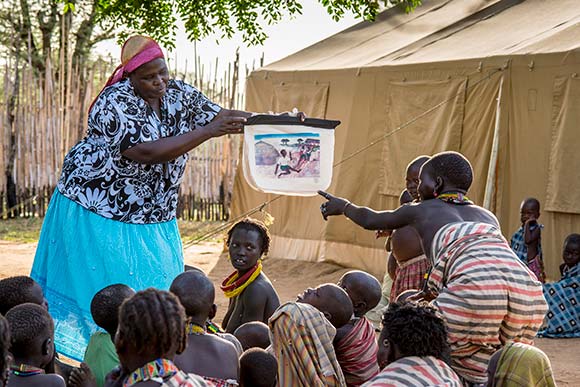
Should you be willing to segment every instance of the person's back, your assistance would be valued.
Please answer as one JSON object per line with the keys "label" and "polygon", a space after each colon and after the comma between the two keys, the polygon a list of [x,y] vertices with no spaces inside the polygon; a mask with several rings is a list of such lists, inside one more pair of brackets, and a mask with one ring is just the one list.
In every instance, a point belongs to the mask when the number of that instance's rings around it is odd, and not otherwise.
{"label": "person's back", "polygon": [[236,349],[232,343],[215,335],[206,332],[206,322],[209,316],[216,307],[214,303],[215,292],[213,284],[203,273],[196,271],[187,271],[176,277],[170,287],[170,291],[177,296],[184,308],[189,320],[186,326],[187,340],[187,345],[184,351],[176,356],[174,361],[177,367],[188,373],[193,373],[201,376],[207,380],[216,382],[221,386],[237,384],[239,368],[238,355]]}
{"label": "person's back", "polygon": [[198,335],[194,334],[189,334],[186,349],[180,354],[176,356],[175,363],[182,371],[189,373],[193,373],[202,376],[204,379],[218,383],[223,386],[229,385],[233,386],[237,384],[238,376],[238,356],[234,345],[227,341],[215,335],[204,333]]}
{"label": "person's back", "polygon": [[65,387],[65,381],[60,375],[52,374],[45,374],[44,368],[52,361],[54,354],[54,324],[48,312],[41,306],[29,303],[16,306],[7,312],[6,317],[10,328],[11,344],[11,350],[13,361],[6,386],[11,387]]}
{"label": "person's back", "polygon": [[465,222],[484,223],[492,225],[499,228],[499,224],[496,217],[489,211],[474,204],[460,205],[445,202],[441,200],[427,200],[418,204],[410,204],[410,206],[420,206],[420,209],[423,214],[421,218],[417,220],[413,226],[421,238],[423,249],[428,257],[433,261],[434,257],[432,249],[432,244],[437,234],[443,227],[451,224]]}

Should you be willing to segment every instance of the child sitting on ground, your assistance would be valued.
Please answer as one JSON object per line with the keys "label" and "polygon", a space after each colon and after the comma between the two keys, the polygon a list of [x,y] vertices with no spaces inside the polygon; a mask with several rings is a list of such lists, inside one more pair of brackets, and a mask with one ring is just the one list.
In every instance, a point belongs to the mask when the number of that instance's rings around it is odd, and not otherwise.
{"label": "child sitting on ground", "polygon": [[115,284],[106,287],[95,294],[90,305],[91,314],[96,325],[103,329],[105,332],[99,331],[92,335],[84,355],[84,361],[93,372],[98,387],[102,387],[104,384],[105,377],[111,370],[119,365],[119,359],[115,350],[114,339],[118,326],[118,320],[119,308],[124,301],[134,295],[135,291],[126,285],[122,284]]}
{"label": "child sitting on ground", "polygon": [[353,314],[353,305],[346,291],[337,285],[328,283],[314,288],[308,288],[301,294],[297,296],[296,302],[308,304],[313,306],[321,312],[337,330],[349,322]]}
{"label": "child sitting on ground", "polygon": [[48,310],[47,300],[45,299],[43,291],[39,284],[30,277],[26,276],[14,276],[0,280],[0,314],[5,316],[8,311],[15,306],[26,303],[31,303],[39,305]]}
{"label": "child sitting on ground", "polygon": [[11,342],[10,349],[13,359],[7,384],[8,387],[33,386],[54,387],[65,387],[65,381],[60,375],[45,373],[45,367],[53,361],[54,353],[54,322],[44,307],[30,303],[25,303],[11,308],[6,315],[10,330]]}
{"label": "child sitting on ground", "polygon": [[359,225],[370,230],[398,229],[405,226],[412,226],[420,236],[423,250],[433,263],[433,268],[429,277],[426,291],[416,298],[432,300],[448,322],[453,368],[468,383],[485,383],[487,362],[494,352],[509,341],[532,342],[542,322],[547,308],[541,285],[512,251],[502,234],[496,217],[489,211],[473,204],[466,196],[473,179],[473,172],[469,161],[458,152],[443,152],[433,156],[421,168],[418,190],[421,202],[404,205],[393,211],[379,211],[357,206],[344,199],[320,192],[328,201],[321,206],[322,217],[344,214]]}
{"label": "child sitting on ground", "polygon": [[[213,320],[217,313],[217,306],[214,308],[212,308],[205,325],[207,333],[216,335],[221,338],[226,340],[233,344],[239,357],[244,351],[240,342],[234,335],[230,333],[226,333],[219,325],[213,322]],[[206,275],[204,271],[197,267],[185,265],[185,271],[196,271],[205,275]]]}
{"label": "child sitting on ground", "polygon": [[189,387],[208,386],[213,385],[207,383],[199,376],[192,374],[188,374],[178,368],[173,361],[175,355],[181,353],[185,348],[187,340],[186,333],[186,315],[183,307],[174,295],[165,291],[151,288],[138,292],[122,304],[119,314],[119,325],[115,341],[117,351],[121,365],[121,371],[109,374],[106,385],[129,387],[134,386]]}
{"label": "child sitting on ground", "polygon": [[227,277],[223,282],[221,288],[225,295],[230,299],[227,312],[224,317],[222,325],[228,333],[232,333],[242,324],[251,321],[261,321],[265,324],[280,304],[278,296],[271,282],[262,271],[262,257],[268,253],[270,241],[270,236],[268,230],[264,224],[258,220],[246,218],[233,226],[228,232],[226,243],[229,251],[230,262],[236,271]]}
{"label": "child sitting on ground", "polygon": [[563,251],[563,263],[559,267],[562,280],[563,278],[571,271],[576,269],[580,260],[580,234],[573,233],[567,236],[564,242]]}
{"label": "child sitting on ground", "polygon": [[[333,319],[337,325],[343,325],[349,320],[352,313],[352,305],[346,293],[335,285],[338,291],[327,286],[309,289],[295,302],[289,302],[279,307],[269,320],[269,326],[272,333],[272,353],[278,361],[278,386],[314,386],[341,387],[345,386],[344,376],[336,358],[336,354],[332,342],[336,333],[336,329],[328,318]],[[343,309],[338,305],[342,300],[348,307]],[[325,301],[330,301],[332,307],[324,306]],[[333,295],[339,295],[340,300],[332,300]],[[327,310],[323,312],[316,307],[322,307]]]}
{"label": "child sitting on ground", "polygon": [[187,320],[186,326],[187,338],[187,347],[183,352],[175,357],[175,365],[185,372],[197,374],[219,386],[237,386],[238,375],[239,371],[238,355],[233,344],[213,334],[206,334],[206,322],[211,311],[216,309],[214,302],[215,292],[213,284],[203,273],[195,271],[188,271],[177,276],[171,284],[170,291],[175,294],[185,309]]}
{"label": "child sitting on ground", "polygon": [[447,333],[445,323],[434,308],[425,302],[419,303],[401,303],[397,302],[389,306],[383,317],[382,329],[379,339],[379,350],[378,359],[381,372],[375,377],[362,386],[366,387],[393,386],[436,386],[463,387],[459,377],[449,366],[450,348],[447,342]]}
{"label": "child sitting on ground", "polygon": [[[26,276],[15,276],[0,280],[0,314],[4,315],[13,307],[26,303],[31,303],[39,305],[48,311],[48,304],[42,289],[39,284],[30,277]],[[46,365],[45,372],[49,374],[57,373],[66,379],[72,367],[67,364],[58,361],[57,354],[58,353],[54,352],[54,359]]]}
{"label": "child sitting on ground", "polygon": [[256,347],[264,349],[268,348],[271,344],[269,335],[270,331],[267,325],[262,322],[256,321],[252,322],[244,323],[234,331],[234,336],[241,342],[244,351]]}
{"label": "child sitting on ground", "polygon": [[542,329],[538,334],[543,337],[560,338],[576,338],[580,337],[580,266],[580,234],[571,234],[564,240],[563,251],[563,264],[560,268],[563,274],[559,282],[543,284],[544,295],[548,303],[549,310],[544,321]]}
{"label": "child sitting on ground", "polygon": [[512,235],[510,246],[519,259],[525,263],[536,276],[539,281],[545,283],[545,276],[542,253],[541,242],[541,230],[544,226],[537,221],[540,215],[540,204],[538,200],[534,198],[527,198],[520,204],[520,213],[521,227]]}
{"label": "child sitting on ground", "polygon": [[376,375],[379,371],[377,363],[377,354],[378,348],[373,324],[365,317],[366,313],[377,305],[381,296],[381,286],[377,279],[366,272],[356,270],[345,273],[338,282],[338,286],[345,290],[353,304],[354,316],[347,324],[337,330],[334,343],[337,359],[341,367],[346,380],[347,386],[359,386]]}
{"label": "child sitting on ground", "polygon": [[277,362],[275,357],[263,349],[261,348],[252,348],[245,351],[240,358],[240,387],[276,387],[277,383]]}
{"label": "child sitting on ground", "polygon": [[0,387],[4,387],[7,379],[10,360],[9,350],[10,344],[10,335],[9,326],[7,320],[0,314]]}

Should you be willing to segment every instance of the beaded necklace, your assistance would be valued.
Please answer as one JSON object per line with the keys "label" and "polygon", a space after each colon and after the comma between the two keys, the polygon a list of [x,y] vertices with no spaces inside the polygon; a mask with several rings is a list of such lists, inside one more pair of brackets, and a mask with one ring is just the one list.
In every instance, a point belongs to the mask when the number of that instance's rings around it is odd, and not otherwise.
{"label": "beaded necklace", "polygon": [[473,204],[473,203],[467,196],[460,192],[447,192],[449,193],[444,193],[437,196],[437,199],[439,199],[445,202],[452,204],[465,205],[469,204]]}
{"label": "beaded necklace", "polygon": [[191,322],[189,322],[186,326],[186,334],[191,335],[202,335],[206,334],[206,328],[198,324]]}
{"label": "beaded necklace", "polygon": [[257,261],[259,262],[250,270],[241,277],[240,278],[237,271],[234,272],[227,277],[223,282],[221,286],[221,289],[224,293],[226,297],[231,298],[237,296],[259,276],[262,270],[262,265],[261,261]]}
{"label": "beaded necklace", "polygon": [[142,367],[137,369],[130,373],[123,383],[123,387],[129,387],[139,382],[150,380],[154,378],[159,378],[163,379],[169,376],[172,376],[179,371],[172,361],[160,358],[146,364]]}
{"label": "beaded necklace", "polygon": [[10,366],[11,373],[17,376],[24,377],[32,376],[41,374],[45,374],[44,370],[40,368],[24,364],[19,364],[21,365],[14,365]]}
{"label": "beaded necklace", "polygon": [[210,333],[216,334],[219,333],[223,333],[219,326],[214,323],[210,320],[207,320],[206,325],[206,331]]}

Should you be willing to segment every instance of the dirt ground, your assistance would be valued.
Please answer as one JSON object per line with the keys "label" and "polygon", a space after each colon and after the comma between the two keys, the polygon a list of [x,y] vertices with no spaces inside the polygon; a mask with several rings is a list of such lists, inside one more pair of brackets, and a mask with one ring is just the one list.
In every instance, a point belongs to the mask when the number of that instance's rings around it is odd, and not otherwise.
{"label": "dirt ground", "polygon": [[[272,281],[280,297],[282,302],[292,300],[301,292],[308,287],[327,282],[336,282],[347,269],[332,264],[322,263],[313,263],[285,260],[268,259],[264,263],[264,270]],[[558,385],[563,386],[580,386],[580,352],[578,348],[580,344],[580,339],[536,339],[536,345],[547,353],[551,361]],[[231,273],[232,269],[225,256],[221,255],[222,245],[218,243],[203,243],[188,248],[184,251],[186,264],[198,267],[207,273],[217,287],[226,276]],[[36,245],[32,243],[17,243],[0,240],[0,278],[15,275],[28,275],[31,267]],[[217,321],[221,321],[227,307],[227,301],[221,292],[216,291],[216,302],[218,306],[218,314]]]}

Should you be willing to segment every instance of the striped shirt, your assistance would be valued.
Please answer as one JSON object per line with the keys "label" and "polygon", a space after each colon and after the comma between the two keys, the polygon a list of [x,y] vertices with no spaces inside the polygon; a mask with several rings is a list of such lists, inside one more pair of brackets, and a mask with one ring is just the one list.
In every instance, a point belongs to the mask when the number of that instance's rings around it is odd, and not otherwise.
{"label": "striped shirt", "polygon": [[378,375],[368,382],[363,385],[363,387],[417,387],[424,386],[457,387],[462,387],[462,384],[457,374],[443,361],[432,356],[422,357],[413,356],[401,358],[395,361],[386,366]]}
{"label": "striped shirt", "polygon": [[433,303],[441,312],[447,324],[449,338],[452,354],[452,367],[460,376],[473,383],[483,383],[487,381],[486,370],[489,359],[493,353],[508,342],[517,341],[531,344],[542,322],[548,308],[542,292],[542,286],[525,264],[516,256],[499,230],[490,224],[470,222],[448,224],[440,229],[433,240],[432,251],[435,260],[433,269],[428,280],[428,289],[438,296]]}
{"label": "striped shirt", "polygon": [[268,323],[271,331],[272,345],[274,355],[278,360],[278,380],[280,386],[297,386],[322,387],[345,386],[345,380],[337,360],[333,345],[336,330],[320,311],[308,304],[289,302],[278,308],[270,318]]}
{"label": "striped shirt", "polygon": [[353,327],[341,340],[336,343],[335,348],[338,361],[341,367],[346,380],[347,386],[359,386],[376,375],[379,371],[377,360],[378,347],[374,327],[367,318],[363,317],[356,321]]}

